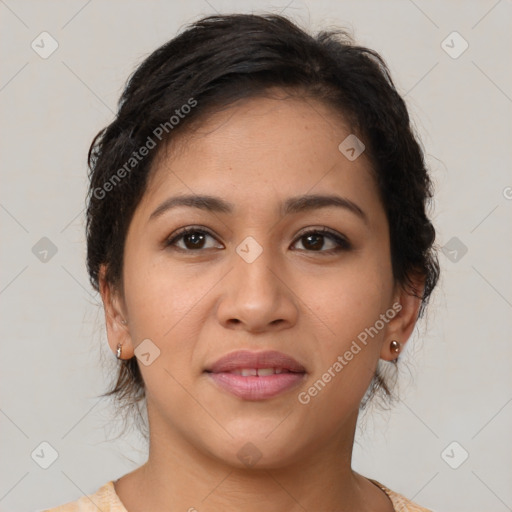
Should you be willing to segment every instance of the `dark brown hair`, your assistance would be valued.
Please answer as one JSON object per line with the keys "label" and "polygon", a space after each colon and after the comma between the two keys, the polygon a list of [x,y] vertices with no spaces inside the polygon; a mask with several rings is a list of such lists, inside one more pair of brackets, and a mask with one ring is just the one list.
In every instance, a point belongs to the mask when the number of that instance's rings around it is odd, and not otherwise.
{"label": "dark brown hair", "polygon": [[[422,150],[412,129],[406,105],[394,86],[385,62],[375,51],[356,45],[344,30],[335,30],[311,36],[283,16],[236,14],[202,18],[148,56],[130,78],[121,96],[116,118],[95,137],[89,152],[90,183],[87,212],[87,264],[92,286],[98,291],[100,264],[106,264],[106,281],[122,291],[123,252],[127,230],[135,210],[144,193],[156,151],[151,150],[142,158],[133,159],[151,140],[160,148],[193,122],[200,121],[217,108],[228,106],[237,100],[261,95],[274,88],[290,91],[322,102],[343,118],[363,141],[389,222],[392,269],[395,280],[421,299],[420,317],[439,277],[439,266],[434,248],[435,231],[425,211],[432,196],[432,186],[425,164]],[[135,357],[119,362],[119,371],[113,387],[106,395],[115,395],[122,404],[133,405],[144,398],[144,383]],[[380,388],[390,398],[390,388],[378,370],[370,387],[370,395]],[[416,285],[418,277],[425,282],[422,291]]]}

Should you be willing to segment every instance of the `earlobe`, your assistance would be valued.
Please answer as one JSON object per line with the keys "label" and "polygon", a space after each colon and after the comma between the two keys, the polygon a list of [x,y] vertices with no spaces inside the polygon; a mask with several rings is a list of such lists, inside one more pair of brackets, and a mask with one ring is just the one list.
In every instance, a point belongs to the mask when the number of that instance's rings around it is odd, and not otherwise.
{"label": "earlobe", "polygon": [[[397,314],[389,323],[386,332],[386,337],[382,346],[380,358],[384,360],[396,362],[405,345],[410,337],[417,321],[420,307],[422,302],[421,298],[423,287],[423,282],[417,283],[414,290],[407,290],[401,286],[397,294],[393,309],[398,310]],[[395,304],[399,304],[401,308],[394,308]]]}
{"label": "earlobe", "polygon": [[120,359],[128,359],[133,357],[133,346],[127,321],[122,299],[117,291],[112,284],[107,282],[105,276],[106,265],[101,265],[99,275],[99,287],[104,309],[107,334],[108,341],[111,351]]}

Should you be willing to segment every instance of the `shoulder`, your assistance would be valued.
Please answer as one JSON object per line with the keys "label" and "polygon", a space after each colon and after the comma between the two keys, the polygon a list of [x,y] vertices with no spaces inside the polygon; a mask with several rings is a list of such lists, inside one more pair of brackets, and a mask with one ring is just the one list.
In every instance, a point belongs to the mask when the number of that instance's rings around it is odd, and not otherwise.
{"label": "shoulder", "polygon": [[99,509],[103,512],[127,512],[115,491],[114,482],[110,481],[97,490],[94,494],[83,496],[77,500],[54,508],[44,510],[43,512],[98,512]]}
{"label": "shoulder", "polygon": [[420,506],[406,498],[402,495],[395,492],[389,489],[380,483],[374,480],[370,479],[370,481],[376,485],[384,491],[390,499],[396,512],[432,512],[431,510]]}

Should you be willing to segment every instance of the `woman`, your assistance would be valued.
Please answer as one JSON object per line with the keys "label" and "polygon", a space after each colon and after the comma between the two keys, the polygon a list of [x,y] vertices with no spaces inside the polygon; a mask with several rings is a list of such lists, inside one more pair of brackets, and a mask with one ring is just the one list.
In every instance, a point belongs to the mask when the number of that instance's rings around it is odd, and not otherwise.
{"label": "woman", "polygon": [[128,405],[146,404],[149,427],[149,454],[146,464],[78,501],[53,509],[57,511],[249,511],[426,511],[350,467],[358,411],[378,392],[382,399],[393,397],[389,378],[437,281],[439,268],[433,246],[435,231],[425,212],[432,191],[421,148],[411,129],[407,110],[378,54],[353,44],[343,31],[310,36],[282,16],[229,15],[204,18],[150,55],[131,77],[122,96],[116,119],[95,138],[90,150],[90,189],[87,216],[88,268],[93,286],[102,293],[109,346],[119,359],[119,373],[112,394]]}

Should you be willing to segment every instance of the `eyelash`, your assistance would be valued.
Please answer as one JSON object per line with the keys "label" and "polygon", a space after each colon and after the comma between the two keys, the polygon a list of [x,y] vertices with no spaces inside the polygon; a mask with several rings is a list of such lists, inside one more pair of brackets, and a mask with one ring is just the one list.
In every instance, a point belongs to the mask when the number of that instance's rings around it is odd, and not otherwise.
{"label": "eyelash", "polygon": [[[321,250],[317,251],[304,249],[301,250],[312,253],[326,254],[330,254],[341,251],[347,251],[353,248],[348,240],[342,236],[330,230],[329,228],[324,227],[322,228],[312,229],[303,232],[297,236],[292,245],[294,245],[303,238],[309,235],[320,235],[331,240],[332,241],[337,244],[337,247],[327,250]],[[196,250],[192,249],[185,249],[175,246],[176,242],[189,234],[204,234],[216,239],[216,238],[207,228],[196,226],[190,226],[180,230],[169,238],[164,242],[164,246],[184,252],[200,252],[205,249],[200,248]]]}

